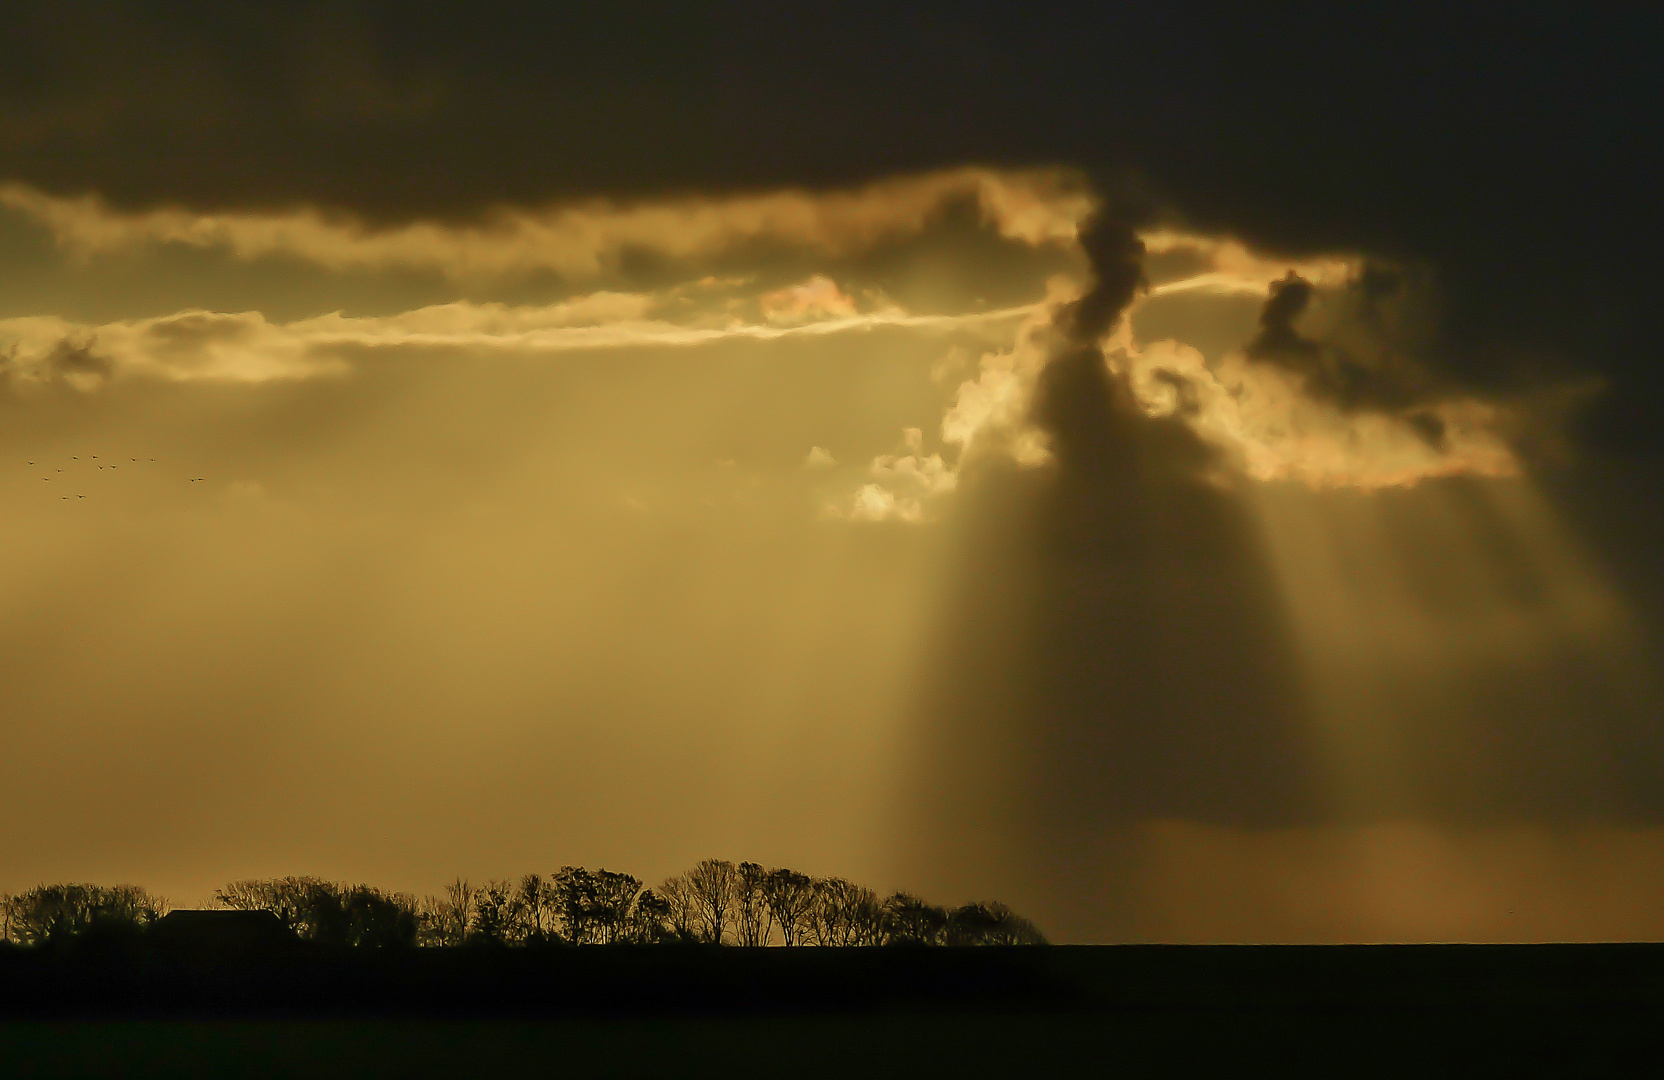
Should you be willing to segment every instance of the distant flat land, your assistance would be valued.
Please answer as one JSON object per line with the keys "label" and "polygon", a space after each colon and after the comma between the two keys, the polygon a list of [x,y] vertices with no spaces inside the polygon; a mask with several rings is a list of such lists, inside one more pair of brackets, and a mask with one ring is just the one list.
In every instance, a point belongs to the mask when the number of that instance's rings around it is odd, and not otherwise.
{"label": "distant flat land", "polygon": [[1027,1076],[1062,1064],[1090,1075],[1185,1075],[1188,1068],[1324,1076],[1415,1075],[1664,1075],[1664,946],[1649,944],[1490,946],[1132,946],[947,949],[721,949],[666,947],[379,952],[297,948],[239,956],[147,948],[130,943],[0,956],[0,1076],[486,1076],[507,1068],[517,1076]]}

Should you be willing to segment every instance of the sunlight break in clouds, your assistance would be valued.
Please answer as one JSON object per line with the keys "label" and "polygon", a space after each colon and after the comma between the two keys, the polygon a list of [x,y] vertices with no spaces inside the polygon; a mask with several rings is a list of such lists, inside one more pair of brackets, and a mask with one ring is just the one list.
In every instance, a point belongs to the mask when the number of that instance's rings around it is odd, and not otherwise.
{"label": "sunlight break in clouds", "polygon": [[351,367],[340,353],[347,349],[442,348],[536,355],[633,346],[685,347],[732,339],[770,340],[791,336],[822,335],[889,327],[942,330],[1021,319],[1032,310],[1028,306],[959,315],[911,315],[895,307],[788,325],[729,322],[720,326],[644,317],[655,306],[653,298],[632,294],[603,293],[552,305],[514,307],[458,301],[383,317],[348,317],[337,313],[283,323],[269,322],[261,312],[226,313],[187,311],[162,317],[88,325],[46,315],[0,320],[0,341],[10,342],[0,360],[0,373],[22,383],[46,383],[58,378],[82,390],[94,390],[107,379],[133,376],[175,381],[262,382],[344,374]]}
{"label": "sunlight break in clouds", "polygon": [[765,294],[758,300],[766,319],[771,323],[791,325],[827,318],[852,317],[858,314],[854,300],[842,291],[833,280],[821,274],[815,274],[803,283]]}
{"label": "sunlight break in clouds", "polygon": [[436,270],[457,279],[548,270],[572,277],[593,276],[614,265],[626,250],[648,251],[685,261],[711,256],[745,243],[772,242],[839,256],[918,234],[953,203],[970,201],[1000,237],[1032,245],[1069,242],[1095,202],[1075,172],[1059,169],[1019,171],[961,168],[877,182],[852,191],[820,192],[789,190],[745,195],[684,197],[624,204],[600,198],[538,210],[500,206],[475,224],[416,222],[384,229],[308,207],[280,212],[231,211],[207,214],[176,207],[123,212],[94,195],[61,198],[18,183],[0,185],[0,204],[47,227],[63,248],[82,257],[151,243],[223,250],[244,261],[282,254],[333,270],[405,267]]}
{"label": "sunlight break in clouds", "polygon": [[1226,453],[1234,468],[1258,481],[1296,480],[1313,487],[1403,487],[1436,477],[1462,475],[1505,477],[1519,472],[1515,456],[1497,430],[1504,409],[1472,398],[1441,401],[1425,407],[1442,425],[1442,442],[1436,446],[1405,418],[1384,411],[1346,411],[1304,392],[1295,376],[1232,352],[1210,369],[1196,349],[1168,339],[1143,348],[1130,342],[1122,354],[1141,405],[1153,417],[1181,412],[1200,435]]}
{"label": "sunlight break in clouds", "polygon": [[1163,229],[1144,231],[1139,236],[1149,254],[1186,253],[1198,258],[1208,267],[1204,271],[1151,285],[1147,295],[1157,296],[1186,291],[1264,296],[1272,283],[1291,271],[1319,286],[1339,286],[1355,276],[1359,269],[1359,259],[1332,256],[1291,260],[1280,260],[1257,254],[1235,238],[1201,236]]}
{"label": "sunlight break in clouds", "polygon": [[915,523],[926,520],[925,506],[928,500],[952,492],[957,485],[957,470],[948,467],[939,453],[925,454],[922,429],[908,428],[902,433],[905,453],[880,455],[873,460],[868,471],[874,482],[863,485],[846,506],[833,502],[823,506],[823,516],[835,518],[843,517],[856,521],[883,521],[892,519]]}
{"label": "sunlight break in clouds", "polygon": [[[869,872],[888,835],[908,724],[932,664],[931,620],[960,621],[1015,656],[1039,618],[1016,591],[1055,580],[1071,606],[1097,605],[1168,670],[1231,671],[1233,645],[1193,637],[1195,624],[1103,600],[1116,578],[984,573],[973,537],[1004,505],[966,498],[978,461],[1043,471],[1054,453],[1032,412],[1063,309],[1082,293],[1076,226],[1091,200],[1063,182],[974,169],[893,180],[841,193],[780,192],[501,212],[471,224],[373,228],[315,211],[270,215],[131,212],[6,188],[11,212],[52,227],[68,258],[134,248],[119,272],[188,263],[160,310],[143,288],[78,321],[75,294],[39,315],[0,320],[0,401],[15,421],[6,428],[8,685],[17,711],[41,717],[15,755],[7,807],[48,868],[79,853],[68,816],[49,812],[59,785],[95,792],[87,814],[124,822],[117,802],[151,799],[176,841],[257,873],[300,850],[323,872],[356,873],[365,852],[384,851],[395,882],[432,887],[432,873],[502,874],[533,849],[577,862],[636,852],[650,871],[724,846],[851,875]],[[1496,746],[1512,721],[1555,680],[1588,669],[1558,731],[1599,725],[1599,685],[1642,685],[1648,653],[1616,664],[1629,637],[1617,594],[1589,578],[1528,484],[1422,484],[1433,477],[1510,475],[1519,469],[1506,439],[1526,407],[1426,381],[1412,406],[1336,392],[1326,353],[1305,366],[1254,348],[1277,290],[1310,285],[1309,304],[1280,324],[1298,345],[1343,344],[1357,366],[1394,358],[1356,313],[1365,259],[1349,252],[1274,258],[1232,238],[1144,232],[1149,286],[1101,337],[1102,362],[1146,415],[1180,421],[1219,452],[1201,465],[1257,529],[1313,714],[1308,739],[1348,813],[1412,814],[1432,746],[1470,783],[1486,762],[1449,744]],[[1360,935],[1502,925],[1447,901],[1442,866],[1481,858],[1442,834],[1263,832],[1186,818],[1151,823],[1150,931]],[[1232,571],[1208,560],[1210,518],[1179,518],[1161,548],[1151,606],[1181,594],[1234,619]],[[618,292],[508,288],[330,282],[320,266],[490,274],[554,268],[589,274],[621,260]],[[203,311],[198,275],[268,253],[312,261],[304,289]],[[312,783],[316,811],[353,824],[321,850],[291,841],[293,790]],[[1205,867],[1232,863],[1256,909],[1238,917],[1186,908],[1219,892]],[[624,254],[641,239],[682,263],[678,286],[631,282]],[[1292,874],[1318,881],[1332,911],[1286,910],[1274,890]],[[232,295],[295,287],[292,273],[238,272]],[[1425,883],[1373,911],[1379,875]],[[1000,710],[1044,733],[1046,710],[994,696]],[[1110,670],[1115,634],[1081,647],[1092,668]],[[1525,569],[1515,576],[1487,548],[1490,523]],[[140,821],[108,846],[146,856]],[[946,729],[966,746],[1001,747],[971,726]],[[1033,505],[998,524],[1024,543]],[[1590,753],[1579,797],[1610,777]],[[990,752],[989,773],[1025,768],[1019,755]],[[173,259],[161,244],[212,250],[216,259]],[[982,214],[984,236],[966,244],[966,212]],[[943,649],[970,664],[988,666],[987,651]],[[1435,569],[1403,558],[1406,532]],[[179,747],[213,764],[188,776]]]}
{"label": "sunlight break in clouds", "polygon": [[[1362,271],[1362,259],[1335,256],[1294,261],[1259,256],[1237,241],[1158,231],[1141,235],[1151,253],[1185,250],[1201,258],[1201,270],[1148,288],[1102,343],[1110,368],[1127,380],[1143,411],[1154,418],[1179,414],[1201,437],[1221,452],[1226,473],[1258,481],[1295,480],[1313,488],[1408,487],[1427,479],[1457,475],[1516,476],[1520,465],[1501,432],[1517,418],[1509,405],[1452,395],[1420,405],[1417,418],[1381,408],[1345,408],[1311,391],[1299,374],[1250,358],[1239,348],[1210,364],[1196,348],[1172,339],[1144,343],[1134,339],[1129,318],[1143,298],[1191,292],[1204,304],[1209,296],[1266,296],[1291,272],[1310,282],[1322,297],[1349,289]],[[961,382],[940,423],[940,438],[953,451],[950,465],[937,455],[930,482],[921,484],[914,473],[891,477],[893,455],[873,461],[873,482],[861,487],[842,512],[853,520],[928,520],[930,500],[954,490],[961,465],[976,455],[1002,455],[1027,468],[1051,460],[1045,435],[1031,420],[1032,402],[1056,311],[1076,298],[1079,284],[1061,277],[1048,281],[1047,295],[1018,325],[1013,346],[982,355],[974,376]],[[1437,422],[1438,440],[1428,438],[1427,421]]]}
{"label": "sunlight break in clouds", "polygon": [[[1045,439],[1028,416],[1053,316],[1080,288],[1066,276],[1051,279],[1039,303],[958,315],[913,315],[869,289],[853,294],[818,272],[799,284],[688,307],[687,288],[656,294],[601,292],[545,306],[456,301],[382,316],[323,315],[276,324],[260,312],[190,311],[94,326],[45,315],[0,321],[4,371],[19,383],[60,381],[87,391],[114,377],[257,382],[342,374],[354,351],[394,348],[461,349],[533,355],[622,346],[676,346],[888,327],[925,329],[1015,323],[1012,345],[983,354],[973,377],[961,381],[938,424],[943,450],[926,455],[920,439],[872,460],[865,483],[840,504],[836,517],[925,521],[930,502],[954,490],[961,465],[976,454],[1001,454],[1028,468],[1049,460]],[[994,233],[1022,243],[1068,245],[1096,201],[1075,173],[1058,169],[1003,171],[969,167],[887,180],[844,192],[787,191],[642,201],[628,206],[599,200],[539,210],[500,208],[476,224],[412,223],[382,230],[306,208],[283,213],[199,213],[177,208],[119,212],[92,195],[65,199],[16,184],[0,187],[0,204],[48,227],[64,248],[83,257],[133,245],[174,244],[221,249],[246,260],[280,253],[331,268],[427,267],[460,277],[549,269],[572,275],[596,274],[633,247],[693,261],[759,239],[837,256],[919,234],[954,201],[971,202]],[[1512,475],[1517,464],[1497,428],[1511,417],[1497,404],[1455,397],[1427,403],[1418,421],[1378,408],[1343,408],[1311,390],[1299,374],[1236,352],[1210,361],[1182,341],[1136,342],[1125,319],[1105,344],[1108,361],[1152,416],[1177,414],[1221,452],[1228,471],[1256,480],[1294,479],[1316,487],[1391,487],[1453,474]],[[1363,260],[1341,253],[1284,260],[1258,254],[1238,240],[1157,228],[1140,234],[1149,255],[1187,258],[1189,273],[1156,281],[1136,300],[1184,295],[1190,304],[1266,295],[1292,272],[1323,296],[1338,295],[1359,278]]]}

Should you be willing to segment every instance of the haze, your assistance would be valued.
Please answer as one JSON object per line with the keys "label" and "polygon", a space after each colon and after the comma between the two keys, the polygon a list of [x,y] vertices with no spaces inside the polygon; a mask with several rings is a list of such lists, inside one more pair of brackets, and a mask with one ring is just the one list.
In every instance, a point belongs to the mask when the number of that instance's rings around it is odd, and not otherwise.
{"label": "haze", "polygon": [[[0,759],[0,891],[56,880],[132,881],[190,905],[232,879],[306,873],[412,891],[575,864],[628,870],[652,882],[710,855],[785,865],[953,903],[998,897],[1063,942],[1650,939],[1664,932],[1664,756],[1652,539],[1659,535],[1652,458],[1597,443],[1578,425],[1622,384],[1621,368],[1547,360],[1468,320],[1462,267],[1360,229],[1279,241],[1248,212],[1206,211],[1184,185],[1073,165],[1067,153],[983,154],[974,140],[927,163],[872,159],[836,175],[551,180],[542,195],[519,173],[446,206],[342,196],[331,182],[267,192],[100,164],[66,180],[24,153],[0,183],[0,668],[6,736]],[[42,137],[0,130],[30,154]]]}

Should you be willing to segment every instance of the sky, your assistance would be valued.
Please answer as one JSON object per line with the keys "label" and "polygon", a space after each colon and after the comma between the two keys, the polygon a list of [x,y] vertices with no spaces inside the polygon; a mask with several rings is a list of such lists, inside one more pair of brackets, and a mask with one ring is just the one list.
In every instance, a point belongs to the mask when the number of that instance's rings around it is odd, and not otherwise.
{"label": "sky", "polygon": [[757,5],[564,11],[491,3],[418,19],[395,5],[22,4],[0,92],[0,891],[60,880],[140,883],[189,906],[231,879],[306,873],[415,892],[582,863],[658,879],[712,855],[794,867],[951,903],[1000,898],[1060,941],[1493,941],[1657,938],[1664,929],[1664,608],[1658,207],[1658,15],[1524,12],[1504,22],[1411,7],[1255,11],[1183,4],[1083,16],[1072,7],[812,11]]}

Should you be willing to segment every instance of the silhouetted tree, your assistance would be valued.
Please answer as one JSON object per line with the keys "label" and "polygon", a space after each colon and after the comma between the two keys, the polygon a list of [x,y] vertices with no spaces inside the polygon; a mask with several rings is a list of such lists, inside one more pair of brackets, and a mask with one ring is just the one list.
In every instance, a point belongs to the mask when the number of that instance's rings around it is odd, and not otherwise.
{"label": "silhouetted tree", "polygon": [[344,897],[340,888],[332,884],[320,881],[313,884],[307,897],[310,932],[308,936],[313,940],[323,944],[341,946],[350,944],[350,926]]}
{"label": "silhouetted tree", "polygon": [[233,882],[215,892],[215,901],[222,906],[243,910],[268,910],[274,912],[292,932],[303,938],[316,939],[319,929],[318,895],[326,886],[317,878],[291,876],[277,879],[251,879]]}
{"label": "silhouetted tree", "polygon": [[695,891],[686,874],[669,877],[661,885],[657,895],[666,907],[666,921],[676,940],[690,942],[701,940],[702,921],[699,914],[699,902]]}
{"label": "silhouetted tree", "polygon": [[562,937],[568,944],[577,945],[589,944],[599,940],[598,913],[600,902],[600,884],[595,874],[582,867],[565,866],[552,877],[553,906]]}
{"label": "silhouetted tree", "polygon": [[904,892],[897,892],[885,901],[883,907],[883,926],[886,944],[938,945],[948,922],[948,915],[944,908],[931,905],[916,897]]}
{"label": "silhouetted tree", "polygon": [[841,878],[818,879],[813,883],[814,899],[810,908],[809,925],[817,945],[841,947],[876,945],[884,940],[883,908],[877,896],[871,890]]}
{"label": "silhouetted tree", "polygon": [[442,946],[456,946],[464,943],[472,923],[477,889],[464,879],[459,877],[446,887],[445,895],[439,897],[429,896],[423,900],[419,913],[419,939],[427,944]]}
{"label": "silhouetted tree", "polygon": [[695,933],[700,940],[714,944],[722,944],[732,917],[736,888],[736,869],[733,863],[725,860],[707,859],[697,864],[683,876],[692,901],[696,920]]}
{"label": "silhouetted tree", "polygon": [[327,944],[382,946],[413,943],[417,937],[418,913],[414,898],[404,894],[386,892],[367,885],[338,884],[310,877],[289,877],[277,879],[249,879],[230,883],[214,893],[217,905],[240,910],[266,910],[277,914],[288,928],[302,938]]}
{"label": "silhouetted tree", "polygon": [[606,944],[620,943],[629,940],[632,913],[638,896],[642,890],[641,880],[629,874],[600,869],[594,875],[594,923],[600,942]]}
{"label": "silhouetted tree", "polygon": [[991,901],[963,905],[949,913],[941,938],[943,944],[955,946],[998,945],[1037,945],[1046,943],[1046,939],[1030,921],[1018,915],[1003,904]]}
{"label": "silhouetted tree", "polygon": [[642,890],[636,899],[631,915],[627,940],[639,944],[655,944],[690,939],[684,932],[676,927],[672,904],[648,887]]}
{"label": "silhouetted tree", "polygon": [[[410,895],[307,877],[235,880],[215,892],[215,903],[235,909],[272,911],[297,936],[317,942],[360,947],[481,944],[524,945],[547,941],[587,944],[693,942],[771,945],[776,927],[783,945],[864,946],[888,943],[955,946],[1044,944],[1046,939],[1031,922],[996,901],[967,904],[949,911],[901,891],[881,902],[871,890],[840,878],[814,879],[794,870],[708,859],[652,890],[628,873],[566,866],[547,880],[537,874],[475,886],[459,876],[440,897],[427,896],[419,905]],[[69,885],[40,886],[15,896],[0,893],[0,940],[34,944],[67,938],[98,927],[133,928],[153,923],[166,909],[165,901],[133,886]]]}
{"label": "silhouetted tree", "polygon": [[523,939],[526,943],[539,944],[547,941],[551,928],[546,925],[546,917],[550,914],[551,894],[548,882],[536,873],[528,873],[521,878],[516,895],[516,906],[518,918],[525,928]]}
{"label": "silhouetted tree", "polygon": [[481,945],[507,945],[517,943],[521,937],[517,923],[516,887],[509,882],[500,880],[489,880],[475,891],[472,914],[465,939],[467,943]]}
{"label": "silhouetted tree", "polygon": [[843,917],[847,927],[847,944],[854,946],[872,946],[884,943],[886,932],[883,906],[876,893],[864,886],[855,886],[846,897]]}
{"label": "silhouetted tree", "polygon": [[742,862],[737,866],[734,876],[734,912],[737,944],[747,947],[766,946],[769,936],[769,909],[762,889],[767,875],[763,867],[755,862]]}
{"label": "silhouetted tree", "polygon": [[166,901],[135,885],[101,886],[85,884],[42,885],[7,898],[5,922],[7,937],[27,946],[66,940],[94,929],[134,929],[146,927],[157,920],[167,909]]}
{"label": "silhouetted tree", "polygon": [[418,936],[418,911],[415,898],[407,894],[385,892],[367,885],[358,885],[346,890],[343,899],[347,944],[364,947],[407,947],[415,944]]}
{"label": "silhouetted tree", "polygon": [[840,944],[838,928],[835,924],[837,915],[836,895],[841,884],[848,884],[837,878],[812,878],[811,883],[812,898],[805,919],[805,940],[811,944],[819,946],[835,946]]}
{"label": "silhouetted tree", "polygon": [[779,927],[784,945],[790,947],[800,943],[809,922],[809,914],[815,900],[814,884],[807,875],[784,868],[776,868],[768,872],[761,885],[762,897],[768,908],[773,924]]}
{"label": "silhouetted tree", "polygon": [[456,944],[463,943],[472,924],[479,890],[465,879],[458,877],[446,887],[445,910],[449,916],[453,927],[452,935]]}

